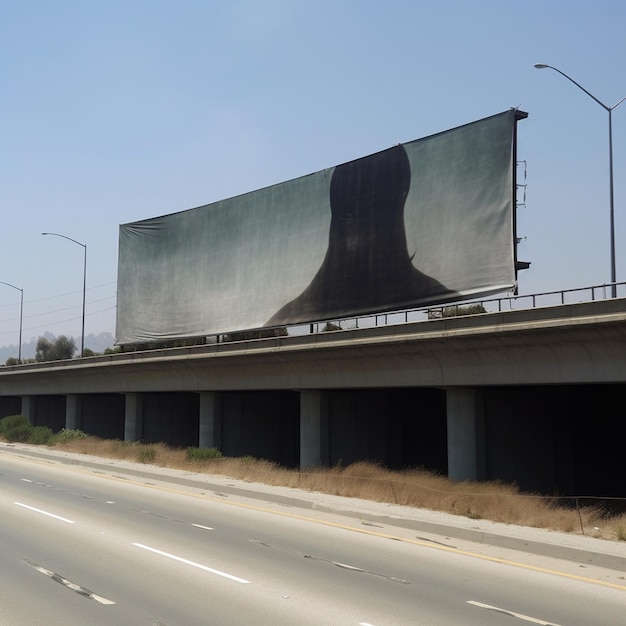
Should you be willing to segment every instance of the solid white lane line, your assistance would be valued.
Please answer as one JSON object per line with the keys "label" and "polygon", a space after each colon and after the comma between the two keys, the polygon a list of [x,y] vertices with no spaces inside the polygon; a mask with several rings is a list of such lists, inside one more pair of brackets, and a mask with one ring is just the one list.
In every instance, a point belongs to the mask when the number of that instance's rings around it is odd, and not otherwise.
{"label": "solid white lane line", "polygon": [[39,513],[59,520],[67,523],[74,524],[75,522],[66,518],[59,516],[25,504],[18,502],[14,502],[15,505],[34,511]]}
{"label": "solid white lane line", "polygon": [[243,579],[227,573],[209,567],[186,559],[139,543],[133,543],[132,545],[140,548],[171,559],[203,570],[226,578],[239,583],[250,584],[250,580]]}
{"label": "solid white lane line", "polygon": [[27,559],[22,561],[36,570],[68,588],[83,596],[105,605],[112,605],[116,603],[113,601],[98,595],[83,587],[64,578],[58,574],[47,569]]}
{"label": "solid white lane line", "polygon": [[552,622],[549,622],[518,613],[505,609],[485,604],[475,601],[467,601],[468,604],[481,608],[494,611],[501,613],[529,622],[543,626],[560,626]]}
{"label": "solid white lane line", "polygon": [[214,530],[214,528],[194,523],[191,525],[197,528],[206,530],[210,531]]}

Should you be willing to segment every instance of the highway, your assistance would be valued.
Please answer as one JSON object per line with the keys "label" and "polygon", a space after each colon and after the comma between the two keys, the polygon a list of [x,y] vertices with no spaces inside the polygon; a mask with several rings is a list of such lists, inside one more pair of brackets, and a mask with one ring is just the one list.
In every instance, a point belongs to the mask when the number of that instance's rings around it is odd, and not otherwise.
{"label": "highway", "polygon": [[356,626],[453,625],[506,626],[532,624],[563,626],[623,625],[626,612],[626,579],[619,575],[606,584],[568,565],[549,564],[537,557],[520,559],[486,557],[476,552],[418,538],[415,533],[360,524],[357,520],[284,506],[275,502],[251,501],[228,494],[76,466],[70,466],[4,453],[0,454],[0,527],[2,582],[0,624],[7,625],[51,626],[64,624],[156,626],[225,625],[352,625]]}

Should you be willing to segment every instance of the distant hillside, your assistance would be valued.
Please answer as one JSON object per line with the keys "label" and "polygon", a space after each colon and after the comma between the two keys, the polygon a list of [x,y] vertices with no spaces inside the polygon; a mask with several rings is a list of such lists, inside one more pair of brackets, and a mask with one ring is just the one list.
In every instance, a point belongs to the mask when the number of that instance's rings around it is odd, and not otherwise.
{"label": "distant hillside", "polygon": [[[96,334],[90,334],[85,337],[85,347],[90,349],[97,353],[101,353],[107,348],[114,347],[114,337],[110,332]],[[27,343],[23,341],[22,348],[22,359],[31,359],[35,357],[37,341],[40,337],[34,337]],[[19,353],[17,344],[0,347],[0,364],[4,364],[9,357],[13,357],[17,358]],[[56,339],[56,335],[46,332],[41,335],[52,341]],[[80,350],[80,336],[74,338],[78,349],[77,354]]]}

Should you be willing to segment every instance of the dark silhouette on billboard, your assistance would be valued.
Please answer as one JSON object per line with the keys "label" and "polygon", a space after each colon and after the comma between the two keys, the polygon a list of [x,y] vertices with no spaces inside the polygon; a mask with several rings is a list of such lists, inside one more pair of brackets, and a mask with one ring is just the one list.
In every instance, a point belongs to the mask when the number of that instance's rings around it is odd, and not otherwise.
{"label": "dark silhouette on billboard", "polygon": [[346,315],[407,308],[436,298],[437,302],[454,299],[458,294],[416,268],[408,251],[404,223],[404,205],[410,188],[411,174],[407,153],[401,144],[387,150],[337,166],[333,173],[330,186],[331,219],[328,249],[322,265],[309,285],[300,295],[280,309],[266,324],[271,326],[301,322],[332,319]]}

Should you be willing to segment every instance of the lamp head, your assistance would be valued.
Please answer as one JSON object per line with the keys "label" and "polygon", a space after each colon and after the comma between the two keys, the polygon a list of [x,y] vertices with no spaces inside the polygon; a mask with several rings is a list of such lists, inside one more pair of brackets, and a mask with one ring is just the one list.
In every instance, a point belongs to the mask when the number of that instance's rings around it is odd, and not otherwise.
{"label": "lamp head", "polygon": [[537,69],[545,69],[550,67],[549,65],[541,63],[537,63],[533,66]]}

